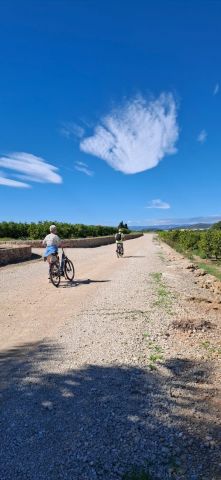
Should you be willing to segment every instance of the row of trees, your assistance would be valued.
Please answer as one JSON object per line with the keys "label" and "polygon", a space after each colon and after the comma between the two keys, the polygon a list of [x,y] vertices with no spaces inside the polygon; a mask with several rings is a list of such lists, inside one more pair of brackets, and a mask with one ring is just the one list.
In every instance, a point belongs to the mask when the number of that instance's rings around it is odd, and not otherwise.
{"label": "row of trees", "polygon": [[[81,238],[103,236],[111,235],[116,233],[119,227],[113,227],[97,225],[72,224],[53,221],[43,221],[45,222],[31,223],[1,222],[0,225],[0,238],[25,239],[41,239],[45,237],[49,232],[49,228],[51,224],[55,224],[57,226],[58,234],[61,238]],[[124,228],[124,233],[129,233],[128,228]]]}
{"label": "row of trees", "polygon": [[173,247],[180,251],[185,252],[191,252],[196,254],[204,258],[211,258],[215,257],[217,259],[221,258],[221,230],[213,228],[211,228],[205,231],[182,230],[160,231],[159,234],[160,238]]}

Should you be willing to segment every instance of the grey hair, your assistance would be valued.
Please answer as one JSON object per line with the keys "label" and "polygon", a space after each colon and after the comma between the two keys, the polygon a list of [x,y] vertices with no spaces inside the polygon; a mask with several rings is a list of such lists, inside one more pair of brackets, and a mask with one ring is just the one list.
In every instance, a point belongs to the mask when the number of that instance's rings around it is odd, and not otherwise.
{"label": "grey hair", "polygon": [[51,233],[52,232],[57,231],[57,227],[55,225],[51,225],[49,229]]}

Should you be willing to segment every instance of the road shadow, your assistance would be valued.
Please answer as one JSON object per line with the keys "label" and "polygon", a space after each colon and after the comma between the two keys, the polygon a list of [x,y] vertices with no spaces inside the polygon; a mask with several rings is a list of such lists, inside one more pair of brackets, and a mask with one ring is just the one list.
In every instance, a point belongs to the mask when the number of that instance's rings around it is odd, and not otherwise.
{"label": "road shadow", "polygon": [[[80,369],[64,368],[65,353],[59,345],[43,342],[38,342],[1,352],[0,356],[1,402],[0,423],[2,428],[0,452],[0,480],[64,480],[120,480],[133,467],[148,471],[151,479],[219,480],[218,466],[219,452],[215,446],[209,447],[205,432],[217,441],[219,433],[213,410],[208,411],[208,405],[204,398],[208,392],[209,372],[209,364],[173,359],[165,364],[166,377],[161,373],[142,368],[120,365],[107,366],[95,365],[86,365]],[[174,392],[168,386],[170,373],[174,379]],[[202,372],[206,372],[206,384],[201,383]],[[195,384],[190,372],[195,370]],[[76,360],[72,352],[72,364]],[[185,374],[185,382],[180,381]],[[197,382],[197,373],[201,372]],[[182,396],[179,390],[184,388]]]}
{"label": "road shadow", "polygon": [[140,255],[124,255],[123,259],[124,258],[146,258],[146,256]]}
{"label": "road shadow", "polygon": [[42,255],[34,253],[32,253],[30,261],[31,260],[43,260],[42,257]]}
{"label": "road shadow", "polygon": [[74,279],[73,281],[63,280],[61,282],[59,286],[59,288],[67,288],[78,287],[82,285],[89,285],[93,283],[106,283],[112,281],[110,280],[101,280],[83,279]]}

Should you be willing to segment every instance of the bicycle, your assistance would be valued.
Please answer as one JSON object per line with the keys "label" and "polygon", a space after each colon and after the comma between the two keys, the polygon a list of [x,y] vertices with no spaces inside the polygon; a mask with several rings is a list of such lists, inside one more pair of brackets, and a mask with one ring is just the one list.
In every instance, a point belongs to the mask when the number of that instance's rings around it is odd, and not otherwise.
{"label": "bicycle", "polygon": [[73,281],[75,273],[75,271],[74,266],[72,262],[66,255],[63,248],[62,249],[62,254],[61,265],[60,263],[58,254],[52,255],[52,257],[50,263],[49,273],[50,279],[52,283],[55,287],[59,287],[60,281],[62,276],[64,275],[67,280],[72,281]]}
{"label": "bicycle", "polygon": [[117,243],[117,247],[116,251],[118,259],[119,257],[123,257],[124,254],[123,245],[122,243]]}

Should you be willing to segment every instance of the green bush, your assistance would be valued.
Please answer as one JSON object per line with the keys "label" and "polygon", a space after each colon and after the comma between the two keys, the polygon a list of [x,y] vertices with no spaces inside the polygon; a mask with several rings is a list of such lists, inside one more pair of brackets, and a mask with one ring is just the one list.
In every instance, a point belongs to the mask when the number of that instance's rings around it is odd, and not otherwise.
{"label": "green bush", "polygon": [[221,230],[221,221],[220,221],[216,223],[211,226],[211,229],[214,230]]}
{"label": "green bush", "polygon": [[210,230],[209,230],[201,233],[201,237],[199,243],[199,249],[200,255],[204,258],[208,258],[212,257],[212,240],[213,232]]}
{"label": "green bush", "polygon": [[198,231],[185,230],[180,232],[180,236],[179,241],[181,248],[186,251],[193,250],[197,250],[200,239],[200,232]]}
{"label": "green bush", "polygon": [[[118,228],[116,227],[96,225],[72,224],[60,222],[52,221],[41,221],[37,223],[33,223],[27,224],[28,223],[5,222],[0,222],[0,238],[25,239],[25,238],[36,239],[43,239],[49,232],[49,228],[51,224],[55,224],[57,226],[58,234],[61,238],[78,238],[93,237],[113,235],[117,232]],[[125,233],[131,232],[126,228]]]}
{"label": "green bush", "polygon": [[29,237],[28,236],[28,224],[26,223],[5,222],[4,222],[0,222],[0,238],[12,238],[17,239],[21,238],[21,239]]}
{"label": "green bush", "polygon": [[212,234],[212,254],[217,259],[221,258],[221,230],[214,230]]}
{"label": "green bush", "polygon": [[210,258],[214,257],[217,259],[221,258],[221,231],[217,229],[209,229],[205,231],[197,230],[177,230],[165,231],[159,232],[159,237],[171,246],[175,248],[179,251],[186,252],[198,253],[204,258]]}

